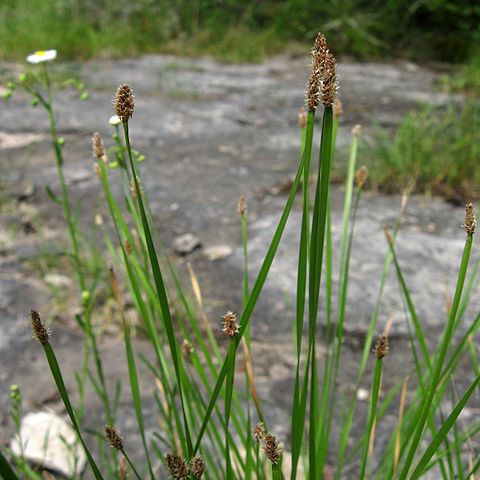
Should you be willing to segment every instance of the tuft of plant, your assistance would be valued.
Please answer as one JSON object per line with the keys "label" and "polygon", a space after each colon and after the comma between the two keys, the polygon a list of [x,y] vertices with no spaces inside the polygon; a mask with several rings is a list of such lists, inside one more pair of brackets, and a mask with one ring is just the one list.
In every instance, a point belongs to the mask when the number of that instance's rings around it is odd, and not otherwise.
{"label": "tuft of plant", "polygon": [[[340,480],[348,469],[355,469],[355,478],[414,480],[434,469],[442,479],[472,478],[480,468],[480,459],[470,439],[480,431],[478,419],[464,425],[457,420],[480,383],[477,351],[472,339],[480,327],[480,315],[470,320],[466,334],[458,334],[473,289],[478,283],[480,261],[467,276],[476,225],[473,204],[467,203],[464,222],[466,239],[453,300],[449,306],[445,328],[433,348],[429,348],[404,275],[396,247],[396,238],[407,196],[403,198],[399,216],[392,230],[384,228],[388,249],[377,300],[358,363],[357,377],[350,399],[338,384],[345,336],[346,309],[355,224],[367,171],[364,166],[356,171],[359,127],[354,128],[348,168],[340,245],[333,245],[329,188],[335,141],[340,112],[336,97],[336,62],[323,35],[318,34],[312,50],[312,71],[306,87],[306,110],[301,113],[302,147],[299,165],[271,242],[255,280],[251,284],[248,270],[247,209],[244,197],[239,202],[245,265],[243,284],[243,311],[238,315],[228,311],[222,319],[228,347],[222,350],[214,335],[222,326],[212,327],[204,311],[200,288],[193,270],[189,269],[196,306],[192,304],[163,248],[140,176],[139,159],[132,149],[129,128],[136,102],[130,85],[120,85],[115,98],[114,145],[107,149],[98,133],[93,136],[93,150],[98,162],[94,170],[101,182],[113,226],[112,234],[99,222],[110,257],[109,280],[122,328],[132,401],[146,464],[139,469],[127,455],[131,441],[118,435],[116,414],[120,385],[113,394],[106,389],[96,331],[84,316],[76,319],[84,327],[86,345],[93,350],[96,368],[85,377],[78,375],[78,388],[83,390],[88,377],[103,405],[106,441],[113,447],[107,452],[103,441],[96,456],[88,446],[82,426],[83,406],[73,407],[50,341],[50,334],[37,311],[30,311],[34,335],[43,348],[54,380],[96,480],[126,477],[129,468],[137,478],[155,478],[158,461],[172,479],[242,479],[275,480],[304,478],[316,480],[327,475],[327,462],[335,468],[328,473]],[[297,268],[297,288],[292,328],[296,359],[289,442],[268,429],[255,386],[250,349],[250,323],[300,187],[302,217]],[[405,301],[407,325],[414,368],[388,392],[382,390],[383,367],[389,360],[389,323],[372,348],[383,291],[392,265]],[[146,364],[158,388],[154,394],[160,423],[151,436],[147,435],[136,361]],[[133,329],[125,314],[125,289],[135,307],[145,336],[156,356],[153,362],[134,354]],[[375,431],[399,396],[398,420],[386,444],[375,444]],[[357,399],[370,357],[374,363],[366,418],[358,418]],[[473,369],[465,390],[458,395],[453,376],[459,363],[469,360]],[[317,171],[311,161],[315,120],[318,111],[323,114]],[[8,480],[16,480],[20,477],[2,452],[0,456],[0,473]],[[325,354],[318,356],[319,312],[325,313]],[[339,250],[337,304],[334,304],[333,249]],[[111,194],[112,175],[118,176],[124,190],[121,203]],[[244,379],[235,378],[240,343],[243,349]],[[18,397],[14,397],[14,421],[19,423]],[[308,179],[313,175],[317,181],[311,193]],[[322,285],[325,290],[325,303],[320,299]],[[360,436],[351,435],[360,426]],[[452,400],[444,406],[449,393]]]}
{"label": "tuft of plant", "polygon": [[459,105],[452,101],[445,109],[425,105],[407,115],[400,124],[393,135],[385,129],[377,125],[374,135],[363,142],[362,153],[369,167],[371,182],[376,189],[389,193],[402,191],[409,183],[413,184],[414,191],[441,195],[449,199],[462,203],[469,199],[475,200],[480,198],[480,174],[476,166],[480,153],[480,102],[474,99],[465,101]]}

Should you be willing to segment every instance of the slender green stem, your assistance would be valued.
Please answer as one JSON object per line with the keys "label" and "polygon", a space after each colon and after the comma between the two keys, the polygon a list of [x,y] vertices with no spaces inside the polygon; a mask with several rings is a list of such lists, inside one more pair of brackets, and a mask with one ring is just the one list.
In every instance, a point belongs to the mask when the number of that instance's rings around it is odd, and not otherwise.
{"label": "slender green stem", "polygon": [[73,426],[82,445],[88,461],[96,480],[103,480],[103,476],[98,468],[89,451],[87,446],[82,437],[77,420],[66,389],[56,357],[49,343],[43,344],[43,346],[50,369],[55,382]]}
{"label": "slender green stem", "polygon": [[230,337],[230,343],[229,350],[227,354],[228,362],[229,366],[227,372],[226,383],[225,406],[225,451],[226,473],[225,480],[233,480],[233,474],[230,451],[230,447],[229,424],[233,391],[234,383],[235,361],[235,353],[236,351],[234,337]]}
{"label": "slender green stem", "polygon": [[[304,158],[302,157],[285,206],[272,240],[248,299],[239,322],[239,331],[235,337],[236,348],[237,348],[247,327],[255,306],[264,284],[269,270],[273,261],[289,215],[291,211],[302,174],[304,165]],[[193,455],[197,452],[202,438],[221,389],[224,380],[226,376],[228,365],[225,360],[220,371],[212,394],[199,432],[193,450]]]}
{"label": "slender green stem", "polygon": [[128,126],[128,122],[124,122],[123,125],[125,142],[133,178],[137,193],[137,199],[143,226],[152,270],[155,284],[163,316],[163,323],[166,330],[177,382],[182,409],[183,419],[188,452],[187,453],[188,459],[192,458],[195,452],[192,447],[191,435],[185,405],[185,400],[183,391],[181,370],[182,366],[178,350],[174,333],[173,324],[171,316],[163,278],[160,269],[159,264],[143,202],[136,169],[132,155],[129,136]]}
{"label": "slender green stem", "polygon": [[137,471],[134,465],[127,454],[123,448],[121,451],[127,461],[134,473],[137,479],[138,480],[143,480],[139,473]]}
{"label": "slender green stem", "polygon": [[370,403],[370,408],[366,433],[364,440],[361,468],[359,480],[364,480],[369,456],[370,441],[372,437],[374,427],[376,420],[376,415],[377,405],[381,387],[382,367],[382,358],[377,358],[372,386],[372,391]]}
{"label": "slender green stem", "polygon": [[399,478],[403,480],[407,478],[409,470],[421,439],[423,431],[436,391],[438,387],[443,365],[451,339],[457,311],[459,305],[468,265],[473,241],[473,235],[467,235],[467,237],[459,273],[454,299],[450,313],[441,348],[435,363],[435,368],[427,395],[426,399],[423,403],[421,413],[414,436]]}
{"label": "slender green stem", "polygon": [[[300,457],[306,413],[306,396],[301,397],[300,374],[304,315],[305,311],[307,266],[309,238],[310,203],[309,198],[309,176],[314,127],[315,111],[310,111],[307,116],[307,125],[302,131],[302,156],[304,163],[302,182],[303,203],[297,276],[297,287],[296,316],[293,331],[295,338],[297,360],[291,418],[292,454],[291,480],[295,480],[297,473],[298,462]],[[300,402],[300,398],[305,398],[304,403]],[[307,382],[308,375],[303,381]]]}
{"label": "slender green stem", "polygon": [[[314,401],[319,395],[314,393],[318,390],[317,368],[312,365],[317,362],[314,346],[316,330],[323,259],[330,180],[330,173],[333,149],[332,143],[333,125],[333,116],[332,107],[325,106],[323,118],[320,152],[319,169],[314,205],[310,243],[309,277],[309,351],[312,353],[310,357],[312,362],[310,384],[311,393],[310,412],[309,465],[311,478],[318,478],[321,474],[322,465],[317,462],[317,432],[323,432],[324,418],[319,416],[318,401]],[[317,471],[317,464],[320,468]]]}
{"label": "slender green stem", "polygon": [[60,181],[62,196],[62,202],[65,214],[70,237],[72,251],[72,255],[75,266],[75,270],[81,291],[83,292],[86,288],[85,281],[79,255],[79,251],[75,224],[72,216],[67,188],[63,170],[63,158],[60,144],[58,140],[54,115],[50,101],[42,103],[46,109],[49,120],[51,135],[56,159],[58,176]]}

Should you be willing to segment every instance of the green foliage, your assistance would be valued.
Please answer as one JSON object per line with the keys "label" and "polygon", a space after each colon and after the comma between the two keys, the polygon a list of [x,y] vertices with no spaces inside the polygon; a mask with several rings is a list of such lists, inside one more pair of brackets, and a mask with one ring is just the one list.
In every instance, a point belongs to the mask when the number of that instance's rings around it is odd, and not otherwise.
{"label": "green foliage", "polygon": [[[85,336],[85,359],[82,372],[76,375],[81,405],[73,406],[48,334],[37,313],[32,311],[34,331],[43,348],[55,383],[96,480],[121,478],[119,456],[123,455],[139,480],[141,470],[153,478],[153,466],[163,462],[171,477],[198,480],[197,453],[208,463],[204,479],[283,479],[283,456],[277,439],[270,433],[262,438],[265,457],[251,437],[252,413],[239,402],[240,396],[256,406],[265,434],[267,430],[255,391],[249,361],[249,323],[278,249],[302,179],[302,216],[298,263],[297,304],[292,328],[296,350],[295,384],[292,402],[292,429],[290,433],[292,460],[291,480],[295,480],[302,463],[308,480],[323,478],[328,455],[338,455],[335,478],[340,479],[347,468],[359,468],[359,478],[396,479],[418,478],[438,464],[443,479],[468,478],[480,469],[480,460],[463,458],[460,452],[465,445],[471,449],[470,438],[480,430],[480,422],[474,420],[467,426],[456,425],[459,416],[480,383],[477,354],[471,340],[480,327],[480,315],[468,321],[471,328],[461,337],[457,329],[464,317],[473,287],[478,285],[480,261],[467,277],[474,232],[474,210],[470,204],[465,221],[467,237],[446,327],[430,352],[396,250],[396,237],[402,211],[391,234],[386,230],[388,246],[379,293],[358,367],[357,378],[348,407],[338,385],[354,230],[363,183],[360,179],[354,193],[354,173],[357,154],[357,137],[353,139],[348,169],[341,243],[333,244],[329,193],[331,168],[338,122],[329,104],[324,107],[317,171],[311,162],[316,110],[310,109],[302,136],[302,151],[296,175],[268,249],[251,290],[246,268],[248,252],[246,216],[241,217],[245,265],[243,311],[232,333],[228,350],[223,353],[207,320],[195,275],[190,271],[198,312],[193,306],[169,258],[165,256],[148,200],[142,189],[137,163],[144,157],[131,149],[127,117],[122,118],[122,128],[114,122],[113,146],[104,151],[96,134],[97,171],[113,226],[113,232],[100,224],[112,266],[110,270],[110,283],[122,325],[131,394],[147,466],[137,470],[125,451],[133,442],[109,442],[116,448],[107,450],[101,443],[97,459],[86,444],[82,422],[85,385],[90,382],[104,409],[102,417],[111,427],[122,420],[116,418],[121,384],[117,384],[114,394],[107,389],[96,328],[91,322],[96,283],[86,290],[85,268],[74,240],[71,247],[84,309],[75,317]],[[388,392],[381,396],[382,365],[387,361],[387,326],[371,380],[364,377],[385,283],[392,261],[407,308],[405,318],[410,334],[410,345],[415,367]],[[454,149],[473,142],[471,157],[478,156],[478,137],[464,133],[477,129],[478,105],[465,106],[459,113],[453,103],[444,115],[446,120],[438,123],[437,112],[426,108],[420,120],[431,135],[420,142],[416,117],[408,118],[399,130],[398,140],[384,149],[393,153],[391,165],[398,168],[403,156],[414,159],[407,169],[411,174],[420,157],[433,150],[436,137],[444,136]],[[9,89],[23,88],[44,106],[51,124],[51,133],[63,192],[61,198],[72,239],[76,240],[76,222],[69,217],[69,203],[62,171],[63,158],[52,107],[53,92],[45,63],[37,73],[44,76],[47,97],[24,79],[21,85],[12,85]],[[154,394],[160,426],[150,439],[146,436],[136,358],[144,362],[159,387]],[[386,444],[374,445],[375,430],[409,376],[416,377],[406,403],[402,400],[398,423]],[[135,343],[131,341],[131,326],[124,314],[124,290],[135,308],[143,332],[155,355],[155,363],[135,354]],[[350,433],[360,424],[355,413],[360,385],[367,380],[372,386],[363,432],[350,449]],[[468,348],[474,375],[468,379],[466,389],[458,401],[453,375]],[[240,343],[244,345],[245,390],[233,381],[239,359],[236,354]],[[318,356],[317,321],[321,309],[326,309],[325,350]],[[18,430],[21,413],[20,394],[16,388],[12,392],[12,418]],[[18,477],[8,459],[0,452],[0,474],[10,480]],[[22,459],[14,457],[10,460],[18,471],[36,479]],[[313,213],[310,209],[308,177],[316,175]],[[122,183],[121,201],[112,195],[111,181]],[[338,278],[337,313],[333,317],[334,278]],[[340,253],[338,277],[334,271],[334,250]],[[446,391],[452,391],[451,405],[445,406]],[[326,306],[319,299],[323,288],[326,292]],[[93,355],[94,368],[89,367],[88,356]],[[340,449],[330,449],[338,439]],[[337,415],[340,402],[343,415]],[[302,328],[307,315],[307,328]]]}
{"label": "green foliage", "polygon": [[454,61],[465,60],[471,52],[471,47],[480,41],[480,6],[468,1],[424,0],[413,2],[405,0],[374,1],[356,0],[287,0],[283,2],[268,0],[260,2],[252,0],[165,0],[161,2],[153,0],[126,1],[96,0],[6,0],[0,3],[0,58],[15,59],[42,48],[57,48],[64,58],[83,59],[101,55],[120,56],[159,52],[186,54],[211,54],[228,61],[256,61],[262,56],[279,52],[292,42],[310,43],[318,30],[324,31],[335,46],[335,52],[352,54],[358,57],[379,57],[398,55],[419,59],[433,58]]}
{"label": "green foliage", "polygon": [[480,198],[480,173],[477,167],[480,154],[480,101],[472,100],[458,105],[452,102],[444,109],[425,106],[407,115],[397,129],[394,135],[378,126],[376,133],[372,139],[364,141],[362,151],[369,167],[372,184],[381,191],[390,192],[399,192],[410,183],[414,184],[415,191],[445,195],[449,199],[461,201]]}

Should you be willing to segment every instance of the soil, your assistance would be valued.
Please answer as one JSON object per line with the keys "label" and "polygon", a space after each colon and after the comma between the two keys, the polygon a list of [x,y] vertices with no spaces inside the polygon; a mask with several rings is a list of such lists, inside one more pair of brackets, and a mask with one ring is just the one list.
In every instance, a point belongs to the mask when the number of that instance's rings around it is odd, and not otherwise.
{"label": "soil", "polygon": [[[113,132],[107,120],[113,114],[112,103],[117,84],[130,83],[137,98],[130,132],[134,148],[147,156],[140,168],[142,181],[164,243],[182,276],[187,277],[186,261],[192,264],[201,286],[211,324],[220,327],[221,317],[227,310],[241,312],[243,258],[237,201],[244,194],[248,205],[249,269],[252,285],[284,205],[288,187],[299,160],[300,136],[297,117],[303,102],[309,58],[278,57],[257,65],[221,65],[210,59],[149,55],[142,58],[60,65],[84,80],[91,97],[82,102],[75,91],[62,91],[54,101],[59,133],[64,138],[65,172],[72,203],[78,210],[82,232],[92,232],[92,212],[101,212],[108,226],[106,206],[92,168],[91,135],[98,130],[107,144]],[[53,320],[53,344],[73,399],[78,396],[74,373],[81,366],[83,340],[74,322],[78,296],[63,253],[66,244],[63,211],[45,194],[45,185],[58,194],[60,190],[45,111],[30,107],[28,95],[17,91],[9,100],[1,100],[0,119],[1,158],[0,277],[0,441],[6,442],[13,431],[9,416],[9,384],[19,384],[25,412],[47,406],[58,412],[63,412],[39,345],[32,340],[27,314],[32,307]],[[446,306],[453,295],[465,239],[461,226],[465,210],[439,199],[416,196],[408,199],[398,236],[398,256],[430,349],[446,323]],[[296,204],[252,320],[252,357],[259,396],[265,401],[268,426],[288,447],[289,413],[294,375],[295,357],[291,339],[292,312],[286,305],[285,294],[294,302],[300,209]],[[372,119],[391,129],[420,102],[446,106],[448,95],[434,89],[436,71],[409,63],[360,63],[345,61],[339,63],[340,93],[343,109],[336,148],[340,157],[350,143],[353,125],[362,124],[366,136],[372,131]],[[387,248],[382,225],[394,226],[400,210],[402,196],[366,192],[361,198],[355,230],[346,313],[344,355],[340,367],[340,386],[351,393],[365,335],[375,306]],[[407,335],[405,306],[393,268],[388,276],[375,334],[380,334],[391,318],[391,351],[385,362],[385,392],[414,367]],[[99,347],[110,384],[127,379],[126,366],[117,360],[123,346],[117,330],[106,328]],[[126,382],[120,403],[119,426],[140,458],[141,453]],[[145,370],[140,373],[148,435],[157,428],[151,378]],[[343,197],[341,184],[332,189],[332,245],[340,245]],[[175,239],[191,233],[202,245],[185,256],[174,252]],[[458,334],[464,333],[479,311],[480,295],[475,288]],[[459,392],[473,379],[471,366],[461,364],[457,375]],[[396,424],[392,414],[376,429],[379,445]],[[368,403],[360,401],[354,435],[362,431]],[[62,304],[45,279],[50,263],[57,276],[49,279],[61,293]],[[87,396],[87,408],[101,412],[99,399],[93,394]],[[362,387],[368,390],[374,359],[369,360]],[[140,338],[135,341],[135,351],[149,354],[148,345]],[[1,71],[20,70],[20,66],[0,65]],[[318,344],[324,349],[324,332],[320,331]],[[478,398],[467,407],[478,412]],[[474,246],[472,265],[479,259],[478,251]],[[334,292],[338,283],[338,274],[334,274]]]}

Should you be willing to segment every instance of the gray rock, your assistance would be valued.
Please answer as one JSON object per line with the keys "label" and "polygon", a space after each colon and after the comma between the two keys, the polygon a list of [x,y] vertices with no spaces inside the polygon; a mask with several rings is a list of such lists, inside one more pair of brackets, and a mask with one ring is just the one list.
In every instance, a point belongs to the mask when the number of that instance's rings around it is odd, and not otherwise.
{"label": "gray rock", "polygon": [[186,255],[192,252],[201,246],[200,240],[194,235],[190,233],[186,233],[178,237],[173,240],[173,247],[176,253],[180,255]]}
{"label": "gray rock", "polygon": [[32,464],[41,466],[58,472],[69,478],[82,473],[86,463],[86,457],[73,428],[57,415],[47,412],[31,412],[22,417],[20,429],[20,437],[15,436],[11,441],[10,446],[15,456],[23,454],[26,460]]}

